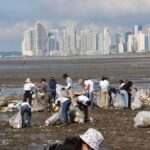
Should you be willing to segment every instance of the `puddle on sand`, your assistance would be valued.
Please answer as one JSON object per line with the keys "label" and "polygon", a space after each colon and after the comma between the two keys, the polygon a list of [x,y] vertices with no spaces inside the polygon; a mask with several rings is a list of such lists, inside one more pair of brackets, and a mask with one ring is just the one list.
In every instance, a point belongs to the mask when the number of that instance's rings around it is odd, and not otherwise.
{"label": "puddle on sand", "polygon": [[13,113],[9,114],[5,114],[3,113],[1,114],[0,115],[0,122],[8,122],[11,116],[13,116]]}

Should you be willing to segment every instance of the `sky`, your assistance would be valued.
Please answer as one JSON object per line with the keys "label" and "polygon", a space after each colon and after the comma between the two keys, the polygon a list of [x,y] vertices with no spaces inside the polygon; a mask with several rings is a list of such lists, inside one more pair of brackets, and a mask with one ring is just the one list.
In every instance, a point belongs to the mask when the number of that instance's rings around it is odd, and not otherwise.
{"label": "sky", "polygon": [[21,44],[23,37],[23,32],[34,25],[37,20],[41,21],[47,28],[47,29],[59,27],[63,26],[69,22],[75,23],[79,28],[85,26],[93,26],[97,29],[101,31],[106,26],[110,28],[110,32],[121,32],[129,30],[132,30],[132,26],[135,24],[140,24],[145,27],[150,27],[150,0],[0,0],[0,51],[21,51]]}

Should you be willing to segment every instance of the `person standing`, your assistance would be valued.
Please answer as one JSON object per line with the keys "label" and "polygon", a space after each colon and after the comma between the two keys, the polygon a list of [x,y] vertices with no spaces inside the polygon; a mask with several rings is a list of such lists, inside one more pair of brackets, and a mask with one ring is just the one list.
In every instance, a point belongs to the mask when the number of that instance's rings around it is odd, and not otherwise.
{"label": "person standing", "polygon": [[108,109],[109,103],[109,94],[108,90],[109,86],[109,81],[108,83],[107,77],[103,76],[102,77],[102,78],[99,84],[100,90],[100,95],[103,106],[105,109]]}
{"label": "person standing", "polygon": [[61,89],[63,90],[67,90],[68,95],[71,99],[72,104],[75,105],[75,103],[73,95],[73,83],[72,79],[68,76],[69,75],[65,73],[64,75],[63,73],[63,77],[66,81],[67,85],[63,88]]}
{"label": "person standing", "polygon": [[131,81],[128,81],[127,83],[123,85],[120,89],[120,93],[124,102],[124,107],[126,108],[130,108],[131,104],[131,96],[130,89],[131,91],[130,87],[131,88],[133,84]]}
{"label": "person standing", "polygon": [[48,83],[47,84],[46,79],[42,78],[40,82],[41,82],[41,88],[43,91],[45,95],[45,99],[48,106],[48,111],[50,111],[51,97],[51,90]]}
{"label": "person standing", "polygon": [[24,89],[23,102],[26,102],[28,98],[29,102],[30,107],[32,104],[32,96],[31,91],[33,87],[34,87],[36,86],[32,83],[31,82],[30,78],[28,78],[25,80]]}
{"label": "person standing", "polygon": [[85,91],[85,95],[88,97],[91,102],[91,108],[94,108],[95,105],[93,101],[93,97],[94,87],[94,82],[90,79],[83,79],[82,83],[83,81],[83,88],[84,86],[83,90]]}
{"label": "person standing", "polygon": [[54,77],[51,77],[49,83],[49,84],[51,91],[52,97],[52,101],[54,104],[56,97],[56,87],[57,83]]}

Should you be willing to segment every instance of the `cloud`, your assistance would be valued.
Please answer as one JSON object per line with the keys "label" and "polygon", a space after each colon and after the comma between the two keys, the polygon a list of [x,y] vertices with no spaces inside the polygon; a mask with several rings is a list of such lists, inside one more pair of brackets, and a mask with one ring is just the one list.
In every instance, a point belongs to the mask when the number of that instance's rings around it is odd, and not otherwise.
{"label": "cloud", "polygon": [[93,15],[95,15],[105,17],[115,17],[127,15],[133,15],[150,13],[150,1],[148,0],[124,0],[126,1],[118,0],[72,0],[38,0],[39,3],[44,7],[52,12],[55,12],[56,14],[69,16],[69,15],[73,17],[80,18],[87,18]]}
{"label": "cloud", "polygon": [[[23,36],[23,32],[29,28],[34,26],[34,23],[38,20],[42,21],[42,22],[48,30],[51,28],[56,28],[60,26],[64,26],[68,24],[68,23],[72,23],[76,25],[80,28],[83,26],[91,26],[97,30],[103,30],[103,27],[108,26],[112,32],[112,30],[117,31],[117,30],[122,31],[126,30],[131,29],[134,24],[150,25],[150,18],[149,20],[150,13],[150,0],[91,0],[24,0],[26,1],[16,0],[11,1],[9,0],[0,1],[0,41],[5,41],[6,45],[8,40],[18,40],[18,43],[21,42]],[[2,45],[0,42],[0,47]]]}
{"label": "cloud", "polygon": [[5,40],[15,38],[20,38],[20,37],[24,31],[30,27],[28,23],[26,22],[19,22],[14,25],[12,26],[2,26],[0,27],[0,31],[1,35],[0,33],[0,39],[3,40],[1,39]]}

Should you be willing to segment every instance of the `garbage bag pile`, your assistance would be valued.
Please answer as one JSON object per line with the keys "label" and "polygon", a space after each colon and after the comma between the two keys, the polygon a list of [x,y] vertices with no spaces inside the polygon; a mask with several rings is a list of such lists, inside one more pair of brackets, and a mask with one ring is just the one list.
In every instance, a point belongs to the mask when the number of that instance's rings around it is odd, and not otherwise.
{"label": "garbage bag pile", "polygon": [[132,97],[133,101],[131,104],[131,109],[133,110],[140,109],[142,107],[142,103],[140,99],[140,96],[141,92],[139,91],[134,90],[136,89],[132,89],[131,92]]}
{"label": "garbage bag pile", "polygon": [[82,124],[85,122],[85,116],[84,111],[80,110],[78,106],[74,106],[72,105],[70,106],[69,115],[71,122],[74,122]]}
{"label": "garbage bag pile", "polygon": [[124,103],[120,94],[113,94],[112,92],[112,97],[113,105],[115,109],[123,109],[124,107]]}
{"label": "garbage bag pile", "polygon": [[138,113],[135,117],[134,120],[134,127],[150,127],[150,111],[141,111],[139,112]]}
{"label": "garbage bag pile", "polygon": [[61,117],[60,112],[55,112],[57,113],[51,114],[53,115],[49,117],[45,122],[45,126],[54,125],[60,118],[61,120]]}
{"label": "garbage bag pile", "polygon": [[32,110],[30,111],[35,112],[39,112],[44,111],[45,107],[42,105],[44,104],[42,104],[36,99],[35,99],[32,106]]}
{"label": "garbage bag pile", "polygon": [[63,87],[64,89],[64,86],[60,84],[58,84],[57,83],[56,88],[57,97],[62,97],[67,95],[67,91],[66,90],[62,90]]}
{"label": "garbage bag pile", "polygon": [[21,111],[18,111],[20,112],[16,112],[18,113],[16,114],[9,119],[9,123],[11,127],[16,128],[21,128],[22,126],[22,122]]}
{"label": "garbage bag pile", "polygon": [[150,93],[146,92],[144,92],[143,89],[140,93],[140,99],[142,103],[143,106],[150,106]]}

